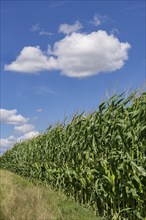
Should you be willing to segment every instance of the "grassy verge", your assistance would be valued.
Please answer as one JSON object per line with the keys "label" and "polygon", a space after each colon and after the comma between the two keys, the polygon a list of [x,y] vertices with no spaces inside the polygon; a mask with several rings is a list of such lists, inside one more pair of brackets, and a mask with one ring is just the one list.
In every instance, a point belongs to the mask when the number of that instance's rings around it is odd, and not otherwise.
{"label": "grassy verge", "polygon": [[8,171],[0,170],[0,195],[1,199],[0,208],[0,220],[95,220],[97,219],[91,211],[84,208],[80,206],[76,203],[70,199],[66,198],[65,194],[60,193],[56,193],[51,187],[47,187],[33,184],[23,179],[19,176]]}

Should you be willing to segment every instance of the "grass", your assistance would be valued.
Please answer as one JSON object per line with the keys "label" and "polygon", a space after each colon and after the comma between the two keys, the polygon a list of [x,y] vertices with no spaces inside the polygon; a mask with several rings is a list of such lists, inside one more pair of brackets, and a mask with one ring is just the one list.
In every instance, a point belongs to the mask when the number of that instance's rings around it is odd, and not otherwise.
{"label": "grass", "polygon": [[47,187],[40,185],[35,185],[29,181],[25,180],[19,176],[8,171],[1,170],[0,173],[0,195],[1,199],[0,210],[0,220],[96,220],[97,218],[90,210],[86,209],[65,196],[63,193],[54,191],[51,187],[47,186]]}

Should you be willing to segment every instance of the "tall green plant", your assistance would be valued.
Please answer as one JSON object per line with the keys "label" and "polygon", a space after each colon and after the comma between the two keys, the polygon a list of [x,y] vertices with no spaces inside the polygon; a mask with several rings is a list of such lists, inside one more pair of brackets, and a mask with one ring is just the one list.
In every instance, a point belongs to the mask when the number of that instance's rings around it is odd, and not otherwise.
{"label": "tall green plant", "polygon": [[130,220],[143,219],[146,217],[145,209],[146,187],[146,136],[146,93],[142,93],[137,99],[133,93],[126,100],[123,93],[119,96],[115,95],[106,102],[101,103],[98,110],[88,115],[83,114],[79,115],[74,115],[70,123],[66,125],[62,123],[48,129],[47,132],[31,140],[16,144],[13,148],[5,153],[1,158],[1,166],[12,171],[17,173],[30,179],[38,179],[52,185],[58,189],[63,189],[67,195],[72,196],[82,204],[87,204],[92,207],[94,211],[100,214],[100,216],[106,219],[126,219]]}

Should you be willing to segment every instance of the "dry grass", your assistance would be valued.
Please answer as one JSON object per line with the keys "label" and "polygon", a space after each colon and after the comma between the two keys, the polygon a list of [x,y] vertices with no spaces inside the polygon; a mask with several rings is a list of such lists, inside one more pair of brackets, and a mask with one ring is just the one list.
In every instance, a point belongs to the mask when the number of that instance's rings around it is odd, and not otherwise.
{"label": "dry grass", "polygon": [[[30,183],[28,184],[25,180],[21,179],[17,176],[9,172],[5,171],[1,171],[1,191],[0,189],[1,197],[1,212],[3,212],[3,218],[9,220],[55,220],[58,215],[60,215],[59,210],[52,201],[45,200],[43,194],[44,194],[43,189],[37,186],[35,186]],[[56,215],[53,211],[54,207],[55,208],[55,212],[57,211]],[[16,179],[13,178],[15,177]]]}
{"label": "dry grass", "polygon": [[1,170],[0,173],[0,182],[1,180],[0,193],[1,202],[0,207],[0,220],[89,220],[94,219],[92,220],[98,219],[94,215],[78,205],[72,202],[68,201],[64,195],[54,192],[50,187],[38,186],[33,185],[33,184],[10,172]]}

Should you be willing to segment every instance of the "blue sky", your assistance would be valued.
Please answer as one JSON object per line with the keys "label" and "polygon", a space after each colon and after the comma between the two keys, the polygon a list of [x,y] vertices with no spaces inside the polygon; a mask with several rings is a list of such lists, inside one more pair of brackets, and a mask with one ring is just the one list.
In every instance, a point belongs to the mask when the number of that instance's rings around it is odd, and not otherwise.
{"label": "blue sky", "polygon": [[32,137],[45,130],[49,125],[63,120],[66,115],[69,119],[74,112],[90,111],[96,109],[103,98],[107,89],[110,94],[116,89],[121,92],[130,88],[137,88],[144,84],[145,76],[145,1],[40,1],[1,1],[1,123],[1,153],[9,148],[17,141]]}

